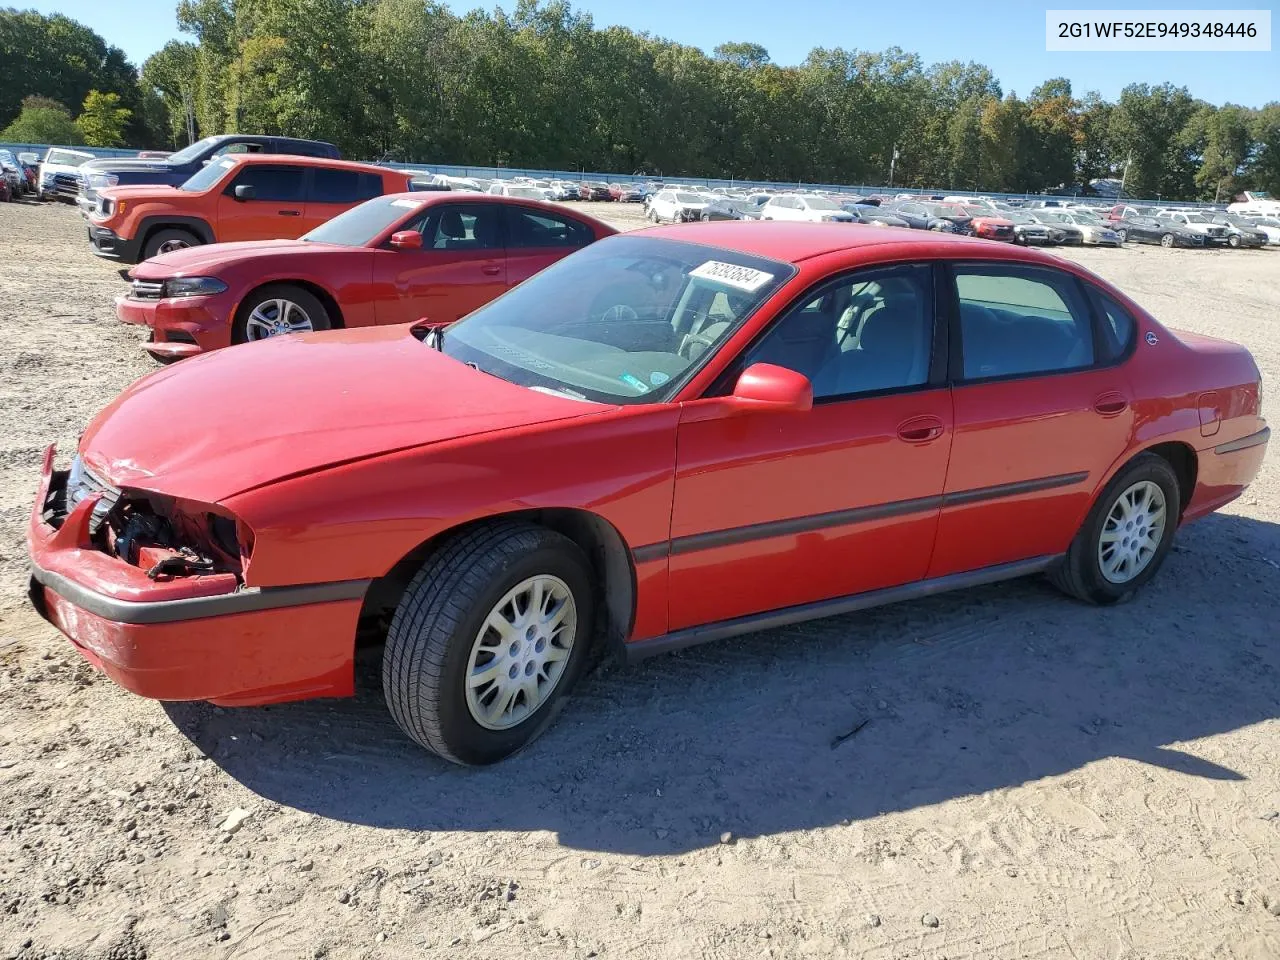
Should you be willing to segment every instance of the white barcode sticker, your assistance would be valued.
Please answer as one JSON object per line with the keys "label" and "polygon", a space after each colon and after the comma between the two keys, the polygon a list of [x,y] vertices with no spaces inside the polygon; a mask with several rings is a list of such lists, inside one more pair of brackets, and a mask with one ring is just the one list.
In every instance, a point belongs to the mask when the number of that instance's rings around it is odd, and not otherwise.
{"label": "white barcode sticker", "polygon": [[424,200],[407,198],[398,198],[391,201],[391,205],[411,209],[419,207],[425,202]]}
{"label": "white barcode sticker", "polygon": [[689,275],[735,287],[752,293],[774,278],[772,274],[752,268],[720,261],[707,261],[689,272]]}

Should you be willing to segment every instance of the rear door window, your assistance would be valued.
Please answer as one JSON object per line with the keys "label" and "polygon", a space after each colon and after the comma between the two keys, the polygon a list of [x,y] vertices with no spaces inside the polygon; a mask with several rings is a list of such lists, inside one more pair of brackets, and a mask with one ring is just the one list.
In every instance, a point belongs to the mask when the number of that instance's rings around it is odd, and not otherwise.
{"label": "rear door window", "polygon": [[1096,359],[1089,308],[1074,277],[1052,269],[959,263],[953,268],[959,307],[964,380],[981,380],[1080,369],[1092,366]]}
{"label": "rear door window", "polygon": [[541,212],[536,212],[515,207],[506,207],[505,211],[507,219],[507,248],[583,247],[592,242],[594,235],[587,226],[569,218]]}
{"label": "rear door window", "polygon": [[309,201],[318,203],[347,204],[360,202],[382,195],[383,178],[378,174],[339,169],[313,168]]}

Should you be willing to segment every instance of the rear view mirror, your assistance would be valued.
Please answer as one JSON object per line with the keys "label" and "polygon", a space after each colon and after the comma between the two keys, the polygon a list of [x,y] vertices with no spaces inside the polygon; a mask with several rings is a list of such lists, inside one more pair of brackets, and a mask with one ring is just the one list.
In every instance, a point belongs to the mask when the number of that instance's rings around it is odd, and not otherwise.
{"label": "rear view mirror", "polygon": [[398,231],[391,236],[389,243],[392,248],[400,250],[417,250],[422,248],[422,234],[414,230]]}
{"label": "rear view mirror", "polygon": [[254,200],[256,193],[255,188],[251,185],[244,184],[238,185],[234,188],[234,196],[237,201],[247,201]]}

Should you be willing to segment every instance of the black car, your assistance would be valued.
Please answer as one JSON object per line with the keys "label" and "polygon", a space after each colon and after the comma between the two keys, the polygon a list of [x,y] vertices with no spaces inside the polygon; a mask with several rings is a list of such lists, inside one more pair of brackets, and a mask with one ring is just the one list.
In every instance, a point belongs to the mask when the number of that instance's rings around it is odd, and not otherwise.
{"label": "black car", "polygon": [[1247,219],[1233,214],[1223,213],[1208,213],[1204,215],[1215,224],[1226,227],[1228,234],[1228,245],[1233,248],[1248,247],[1264,247],[1268,241],[1267,235]]}
{"label": "black car", "polygon": [[867,205],[861,202],[847,202],[840,205],[842,209],[855,217],[855,222],[867,225],[882,226],[909,227],[909,222],[904,218],[882,209],[878,206]]}
{"label": "black car", "polygon": [[723,198],[710,203],[701,213],[699,218],[703,221],[728,220],[761,220],[760,207],[750,201]]}
{"label": "black car", "polygon": [[1205,242],[1204,235],[1190,230],[1175,221],[1137,216],[1111,221],[1111,226],[1123,242],[1130,242],[1159,244],[1167,248],[1176,246],[1203,247]]}
{"label": "black car", "polygon": [[163,184],[179,186],[213,159],[224,154],[247,153],[270,153],[339,159],[341,154],[336,146],[326,142],[274,136],[233,134],[207,137],[167,157],[155,159],[108,158],[86,162],[79,167],[79,194],[76,203],[86,214],[97,206],[97,193],[104,188],[118,185]]}
{"label": "black car", "polygon": [[581,186],[581,196],[583,200],[596,201],[611,201],[613,197],[610,191],[608,184],[601,182],[584,182]]}

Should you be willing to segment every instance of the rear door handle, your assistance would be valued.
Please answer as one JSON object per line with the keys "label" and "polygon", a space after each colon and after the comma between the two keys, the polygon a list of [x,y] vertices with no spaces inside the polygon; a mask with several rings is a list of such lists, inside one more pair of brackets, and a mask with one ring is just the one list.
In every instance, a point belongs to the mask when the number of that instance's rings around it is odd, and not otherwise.
{"label": "rear door handle", "polygon": [[1115,416],[1125,411],[1129,405],[1127,399],[1118,393],[1108,393],[1097,398],[1094,403],[1094,408],[1097,413],[1103,416]]}
{"label": "rear door handle", "polygon": [[914,443],[925,443],[939,438],[945,431],[945,426],[939,418],[931,416],[922,416],[909,419],[900,424],[897,430],[898,437],[905,442]]}
{"label": "rear door handle", "polygon": [[282,216],[300,216],[301,212],[297,210],[278,210],[278,214]]}
{"label": "rear door handle", "polygon": [[501,267],[497,265],[486,265],[481,267],[483,275],[496,276],[501,272]]}

